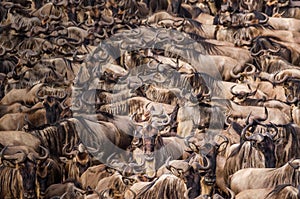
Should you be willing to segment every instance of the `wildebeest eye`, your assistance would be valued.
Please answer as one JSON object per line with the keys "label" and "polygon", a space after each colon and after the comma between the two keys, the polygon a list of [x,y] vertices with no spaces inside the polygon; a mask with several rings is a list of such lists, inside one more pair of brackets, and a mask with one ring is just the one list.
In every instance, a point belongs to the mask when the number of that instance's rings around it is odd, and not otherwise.
{"label": "wildebeest eye", "polygon": [[205,171],[200,170],[198,171],[200,176],[205,176],[207,172]]}

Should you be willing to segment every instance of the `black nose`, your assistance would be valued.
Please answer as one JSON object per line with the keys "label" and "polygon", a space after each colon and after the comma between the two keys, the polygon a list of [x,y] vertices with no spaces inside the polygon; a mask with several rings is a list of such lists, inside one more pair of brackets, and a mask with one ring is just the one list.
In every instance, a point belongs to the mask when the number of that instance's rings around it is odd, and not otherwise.
{"label": "black nose", "polygon": [[34,191],[28,191],[23,194],[25,199],[33,199],[37,198]]}

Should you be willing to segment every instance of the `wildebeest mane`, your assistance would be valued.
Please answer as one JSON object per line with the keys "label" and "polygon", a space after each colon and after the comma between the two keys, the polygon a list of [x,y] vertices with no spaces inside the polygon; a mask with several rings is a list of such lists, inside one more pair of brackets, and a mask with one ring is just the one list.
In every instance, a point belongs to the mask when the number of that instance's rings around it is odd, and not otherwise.
{"label": "wildebeest mane", "polygon": [[144,187],[142,189],[136,196],[137,199],[159,198],[166,198],[167,195],[168,197],[169,198],[176,199],[180,199],[184,198],[184,194],[186,190],[186,188],[184,182],[180,179],[172,175],[165,175],[155,180]]}
{"label": "wildebeest mane", "polygon": [[222,87],[221,82],[217,80],[209,75],[205,73],[199,73],[204,80],[204,81],[206,85],[206,86],[210,88],[212,92],[212,95],[222,96],[223,92],[222,94]]}
{"label": "wildebeest mane", "polygon": [[[237,155],[241,150],[241,149],[245,142],[244,140],[241,140],[239,146],[234,149],[228,157],[229,158],[230,158]],[[250,142],[251,149],[250,147],[249,154],[248,155],[250,156],[252,152],[252,145]]]}
{"label": "wildebeest mane", "polygon": [[227,159],[226,163],[225,164],[224,174],[224,178],[227,179],[227,177],[231,175],[237,171],[241,169],[248,168],[264,168],[265,166],[265,161],[262,157],[262,152],[257,150],[253,147],[253,143],[249,142],[242,141],[238,147],[233,150]]}
{"label": "wildebeest mane", "polygon": [[9,196],[11,197],[9,198],[21,198],[23,191],[23,186],[20,180],[21,177],[19,171],[15,169],[1,165],[0,168],[0,191],[1,189],[0,196],[1,198],[5,198]]}
{"label": "wildebeest mane", "polygon": [[281,184],[292,184],[295,186],[296,186],[300,185],[300,179],[299,171],[296,170],[298,169],[291,168],[293,167],[288,164],[290,163],[286,163],[285,165],[281,167],[274,170],[267,171],[265,177],[266,175],[266,179],[275,179],[273,180],[268,180],[264,182],[264,187],[274,187]]}
{"label": "wildebeest mane", "polygon": [[198,22],[198,21],[191,19],[187,18],[184,20],[187,20],[192,26],[201,31],[204,33],[203,26],[202,28],[202,23]]}
{"label": "wildebeest mane", "polygon": [[221,52],[219,48],[218,50],[218,46],[209,42],[208,42],[204,40],[206,39],[201,36],[197,34],[193,33],[188,33],[188,34],[191,38],[192,39],[201,44],[201,46],[205,49],[206,53],[204,54],[215,55],[221,55]]}
{"label": "wildebeest mane", "polygon": [[[275,152],[276,158],[276,167],[280,167],[292,158],[296,158],[299,157],[300,153],[298,149],[299,145],[300,145],[299,140],[300,140],[298,135],[296,129],[294,128],[292,123],[288,123],[290,124],[279,125],[275,125],[278,127],[279,131],[276,139],[286,138],[289,142],[290,140],[293,142],[289,144],[284,145],[286,144],[277,145],[276,150],[276,154]],[[280,147],[282,147],[282,150],[287,150],[285,147],[288,147],[286,146],[291,146],[288,149],[288,155],[286,152],[282,151],[280,151]],[[296,154],[291,154],[291,152],[293,152]],[[289,137],[292,136],[291,140]]]}
{"label": "wildebeest mane", "polygon": [[[270,198],[274,198],[272,196],[280,197],[279,193],[285,188],[289,186],[292,186],[292,184],[282,184],[277,186],[274,189],[266,195],[266,199],[270,197]],[[298,199],[299,197],[299,191],[296,197],[292,192],[289,192],[285,195],[283,195],[287,198],[292,199]]]}
{"label": "wildebeest mane", "polygon": [[293,186],[290,184],[282,184],[277,186],[269,193],[268,193],[267,197],[270,195],[274,194],[278,194],[281,190],[288,186]]}
{"label": "wildebeest mane", "polygon": [[110,113],[98,110],[95,112],[98,114],[102,114],[102,115],[111,119],[114,119],[114,115]]}
{"label": "wildebeest mane", "polygon": [[64,144],[68,144],[68,146],[69,146],[67,150],[72,150],[75,144],[79,143],[79,138],[76,129],[75,125],[70,121],[66,120],[63,121],[54,125],[50,125],[47,127],[43,129],[30,131],[29,133],[37,137],[41,140],[42,145],[47,148],[51,151],[51,154],[60,155],[61,155],[63,146]]}

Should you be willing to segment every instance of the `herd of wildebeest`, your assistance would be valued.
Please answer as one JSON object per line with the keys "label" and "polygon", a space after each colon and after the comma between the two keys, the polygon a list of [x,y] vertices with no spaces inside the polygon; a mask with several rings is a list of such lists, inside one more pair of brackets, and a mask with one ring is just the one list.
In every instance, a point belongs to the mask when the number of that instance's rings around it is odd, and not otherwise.
{"label": "herd of wildebeest", "polygon": [[211,198],[264,199],[300,199],[300,1],[284,0],[1,0],[0,5],[0,191],[0,199],[56,199],[93,198],[108,199],[165,199]]}

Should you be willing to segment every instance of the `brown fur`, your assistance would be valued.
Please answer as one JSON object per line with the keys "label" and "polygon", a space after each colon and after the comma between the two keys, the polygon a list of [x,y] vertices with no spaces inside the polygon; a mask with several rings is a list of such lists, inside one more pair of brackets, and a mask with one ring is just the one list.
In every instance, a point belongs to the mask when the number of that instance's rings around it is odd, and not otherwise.
{"label": "brown fur", "polygon": [[159,178],[149,183],[137,192],[136,198],[139,199],[149,199],[147,198],[156,199],[167,198],[178,199],[182,199],[184,198],[184,194],[187,190],[186,186],[182,180],[172,175],[166,174]]}
{"label": "brown fur", "polygon": [[251,168],[243,169],[238,171],[230,177],[230,185],[232,190],[236,193],[238,193],[245,189],[268,188],[274,188],[278,185],[283,184],[292,184],[298,186],[300,183],[300,177],[298,169],[299,168],[300,164],[300,159],[296,159],[290,163],[297,167],[299,167],[295,170],[288,162],[283,166],[279,168]]}

